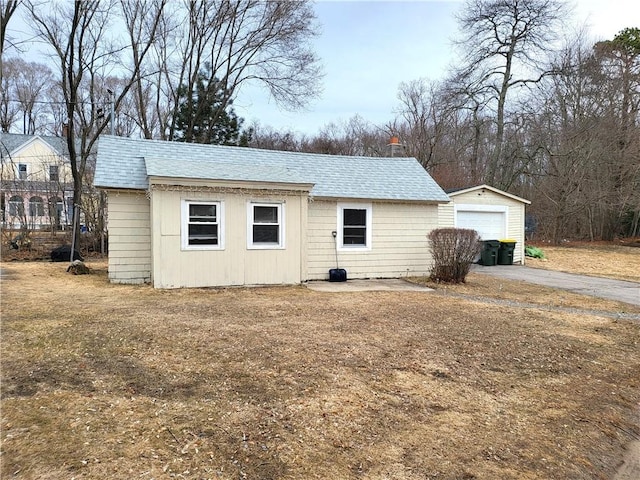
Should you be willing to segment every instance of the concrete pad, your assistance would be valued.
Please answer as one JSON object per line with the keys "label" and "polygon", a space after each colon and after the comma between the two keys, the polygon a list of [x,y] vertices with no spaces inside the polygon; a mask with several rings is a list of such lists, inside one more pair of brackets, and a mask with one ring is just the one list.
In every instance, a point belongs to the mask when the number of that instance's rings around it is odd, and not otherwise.
{"label": "concrete pad", "polygon": [[401,279],[367,279],[363,280],[349,280],[345,282],[310,281],[305,284],[309,289],[320,292],[331,292],[335,293],[346,292],[385,291],[405,291],[428,292],[433,291],[433,289],[406,281]]}

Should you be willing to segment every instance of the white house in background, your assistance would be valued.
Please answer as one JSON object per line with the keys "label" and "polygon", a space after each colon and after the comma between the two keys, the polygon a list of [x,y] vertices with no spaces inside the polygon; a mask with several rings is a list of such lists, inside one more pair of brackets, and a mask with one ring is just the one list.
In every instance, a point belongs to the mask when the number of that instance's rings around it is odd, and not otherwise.
{"label": "white house in background", "polygon": [[451,223],[458,228],[475,229],[483,240],[491,240],[512,239],[517,241],[514,252],[514,263],[524,264],[525,260],[524,250],[525,244],[525,206],[532,202],[490,186],[485,184],[447,192],[453,203],[440,206],[440,213],[442,222]]}
{"label": "white house in background", "polygon": [[272,284],[295,284],[309,280],[328,279],[328,270],[338,265],[347,270],[349,278],[385,278],[427,274],[430,269],[430,253],[426,236],[430,230],[442,226],[438,213],[439,205],[449,203],[448,197],[414,158],[380,158],[335,156],[123,138],[104,135],[99,142],[94,185],[106,191],[108,197],[109,279],[121,283],[152,282],[155,287],[166,288]]}
{"label": "white house in background", "polygon": [[0,138],[0,173],[2,189],[0,193],[2,224],[3,229],[32,230],[55,228],[62,229],[71,223],[73,184],[67,151],[66,138],[59,137],[1,133]]}

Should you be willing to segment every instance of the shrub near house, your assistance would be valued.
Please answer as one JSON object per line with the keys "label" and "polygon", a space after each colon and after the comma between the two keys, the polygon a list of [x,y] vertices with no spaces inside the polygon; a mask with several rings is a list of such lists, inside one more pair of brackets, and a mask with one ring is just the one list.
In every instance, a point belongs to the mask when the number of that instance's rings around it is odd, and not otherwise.
{"label": "shrub near house", "polygon": [[430,279],[437,282],[456,283],[464,282],[472,264],[479,253],[481,248],[479,235],[475,230],[451,228],[434,229],[428,236],[431,246],[433,261],[433,266]]}

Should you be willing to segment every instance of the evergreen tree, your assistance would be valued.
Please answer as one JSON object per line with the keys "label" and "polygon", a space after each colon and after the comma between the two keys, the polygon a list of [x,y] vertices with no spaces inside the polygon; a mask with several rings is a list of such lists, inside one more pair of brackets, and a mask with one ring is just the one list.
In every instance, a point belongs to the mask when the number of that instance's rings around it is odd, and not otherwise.
{"label": "evergreen tree", "polygon": [[224,145],[247,145],[250,132],[245,131],[241,132],[241,127],[244,120],[235,113],[232,107],[232,100],[229,99],[230,93],[217,78],[206,75],[211,72],[208,64],[203,71],[199,72],[193,96],[188,96],[186,86],[181,86],[178,91],[180,99],[179,106],[175,113],[176,118],[174,140],[183,142]]}

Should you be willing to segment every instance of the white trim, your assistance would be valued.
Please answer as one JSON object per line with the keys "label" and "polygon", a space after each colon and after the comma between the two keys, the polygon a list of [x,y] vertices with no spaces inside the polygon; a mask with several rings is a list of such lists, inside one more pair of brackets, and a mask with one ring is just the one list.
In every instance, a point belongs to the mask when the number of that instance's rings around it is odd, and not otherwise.
{"label": "white trim", "polygon": [[[280,249],[285,249],[285,202],[281,202],[247,201],[247,249],[251,250]],[[278,224],[279,228],[278,233],[278,243],[253,243],[254,209],[257,206],[268,207],[276,207],[278,212]]]}
{"label": "white trim", "polygon": [[[337,202],[336,216],[337,214],[337,239],[336,237],[338,251],[347,252],[366,252],[372,250],[372,203]],[[343,213],[345,209],[349,209],[366,210],[366,245],[344,245],[343,240],[344,227],[343,222],[344,217]]]}
{"label": "white trim", "polygon": [[460,195],[478,190],[487,190],[492,192],[512,199],[521,202],[525,204],[531,204],[531,201],[525,199],[509,193],[490,186],[486,184],[482,184],[484,185],[480,185],[464,189],[448,193],[448,197],[454,197]]}
{"label": "white trim", "polygon": [[[22,163],[25,161],[19,159],[18,163],[16,165],[16,171],[17,173],[15,178],[18,180],[28,180],[29,174],[29,167],[27,163]],[[21,175],[21,167],[24,167],[24,179]]]}
{"label": "white trim", "polygon": [[[181,199],[181,251],[202,250],[225,250],[225,231],[224,227],[225,223],[224,205],[224,201],[217,201],[194,199]],[[189,204],[193,204],[216,205],[216,211],[218,230],[218,245],[189,245],[188,240],[189,212]]]}

